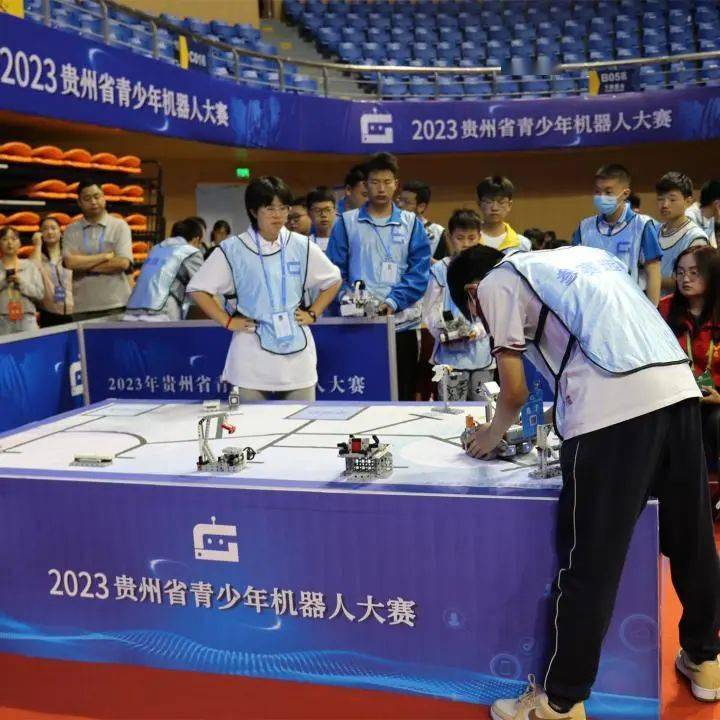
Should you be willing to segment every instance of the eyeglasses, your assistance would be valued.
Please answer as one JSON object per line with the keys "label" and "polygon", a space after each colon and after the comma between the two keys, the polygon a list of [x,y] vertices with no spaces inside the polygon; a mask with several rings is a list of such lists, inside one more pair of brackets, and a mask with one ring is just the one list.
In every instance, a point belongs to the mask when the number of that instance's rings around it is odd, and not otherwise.
{"label": "eyeglasses", "polygon": [[687,270],[682,269],[678,269],[675,276],[679,279],[697,280],[701,276],[698,270],[694,268]]}
{"label": "eyeglasses", "polygon": [[313,207],[312,212],[320,216],[331,215],[335,213],[335,207],[327,207],[323,208]]}
{"label": "eyeglasses", "polygon": [[290,209],[288,205],[282,205],[280,206],[274,205],[261,206],[263,207],[261,209],[265,211],[269,214],[276,215],[283,215],[288,213]]}

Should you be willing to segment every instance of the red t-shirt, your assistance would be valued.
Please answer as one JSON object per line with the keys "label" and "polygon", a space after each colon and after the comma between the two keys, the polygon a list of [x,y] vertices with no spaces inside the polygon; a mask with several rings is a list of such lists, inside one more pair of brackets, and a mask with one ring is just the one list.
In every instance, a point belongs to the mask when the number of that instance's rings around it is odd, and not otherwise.
{"label": "red t-shirt", "polygon": [[[681,346],[688,353],[687,344],[688,337],[690,338],[692,347],[693,373],[697,377],[703,374],[707,368],[709,351],[714,332],[716,337],[720,337],[720,326],[711,322],[706,322],[699,328],[693,318],[689,316],[684,320],[685,330],[676,335]],[[710,370],[716,387],[720,387],[720,341],[713,348]],[[671,300],[673,296],[669,295],[661,298],[658,309],[662,316],[667,320],[669,313]]]}

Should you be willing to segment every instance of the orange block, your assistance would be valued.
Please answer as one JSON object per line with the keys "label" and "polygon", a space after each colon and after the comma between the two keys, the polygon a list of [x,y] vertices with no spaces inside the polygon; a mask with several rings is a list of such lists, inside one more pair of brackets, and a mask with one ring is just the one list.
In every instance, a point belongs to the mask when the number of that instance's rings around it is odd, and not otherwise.
{"label": "orange block", "polygon": [[29,186],[26,190],[26,196],[33,198],[43,198],[56,199],[54,198],[64,199],[69,196],[67,184],[63,180],[57,179],[48,179]]}
{"label": "orange block", "polygon": [[118,157],[113,154],[108,152],[100,152],[92,156],[91,161],[92,168],[93,167],[106,170],[117,170]]}
{"label": "orange block", "polygon": [[32,150],[31,146],[22,142],[12,141],[0,145],[0,159],[7,160],[13,162],[23,162],[27,163],[32,162],[31,154]]}
{"label": "orange block", "polygon": [[124,219],[128,224],[132,230],[141,231],[147,230],[147,219],[145,215],[139,214],[131,214]]}
{"label": "orange block", "polygon": [[49,145],[46,145],[35,148],[33,148],[31,152],[32,161],[42,164],[56,166],[62,165],[63,151],[58,147]]}
{"label": "orange block", "polygon": [[132,155],[127,155],[116,159],[117,170],[120,170],[129,173],[137,174],[141,173],[141,160],[139,157]]}
{"label": "orange block", "polygon": [[61,227],[65,227],[72,221],[70,216],[68,214],[60,212],[53,212],[48,214],[46,217],[54,218],[59,223]]}
{"label": "orange block", "polygon": [[64,165],[81,168],[90,168],[92,155],[89,151],[81,148],[73,148],[63,153],[62,160]]}

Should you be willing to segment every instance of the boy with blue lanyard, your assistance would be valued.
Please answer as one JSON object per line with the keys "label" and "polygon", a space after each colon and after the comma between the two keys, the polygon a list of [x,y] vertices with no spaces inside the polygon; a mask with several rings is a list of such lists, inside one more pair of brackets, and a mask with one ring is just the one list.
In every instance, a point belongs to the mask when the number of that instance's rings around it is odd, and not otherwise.
{"label": "boy with blue lanyard", "polygon": [[692,693],[701,700],[720,700],[720,570],[711,517],[698,388],[685,354],[659,313],[630,277],[624,263],[601,248],[574,247],[504,256],[492,248],[480,246],[468,249],[449,264],[448,283],[453,301],[471,319],[481,319],[490,336],[502,386],[492,422],[480,426],[472,435],[467,454],[480,459],[489,457],[516,418],[528,395],[522,355],[526,355],[555,388],[554,425],[563,442],[560,457],[563,485],[558,505],[557,550],[561,569],[557,578],[549,662],[542,689],[533,683],[519,699],[498,700],[490,709],[493,720],[586,720],[584,704],[596,679],[603,639],[610,623],[619,582],[635,525],[650,495],[659,499],[660,548],[670,561],[673,582],[683,606],[676,669],[690,680]]}
{"label": "boy with blue lanyard", "polygon": [[[310,326],[319,318],[337,293],[341,285],[340,272],[327,258],[320,248],[305,236],[291,232],[285,227],[292,198],[289,188],[277,177],[267,176],[252,180],[246,188],[245,201],[250,227],[241,235],[228,237],[219,245],[221,252],[212,253],[189,284],[188,291],[206,315],[233,333],[222,379],[238,387],[242,402],[271,399],[314,401],[317,381],[317,356]],[[232,315],[214,299],[217,295],[236,298]],[[317,291],[311,306],[306,309],[301,305],[306,291]]]}
{"label": "boy with blue lanyard", "polygon": [[626,266],[631,277],[642,288],[649,299],[657,306],[660,297],[661,283],[661,260],[663,253],[658,240],[658,230],[655,221],[648,216],[633,212],[628,202],[631,192],[631,178],[627,168],[618,164],[610,164],[600,168],[595,174],[593,203],[599,214],[583,219],[572,237],[572,245],[581,245],[603,249],[619,258]]}
{"label": "boy with blue lanyard", "polygon": [[420,323],[420,302],[425,292],[429,279],[430,257],[430,243],[422,222],[414,213],[401,210],[392,202],[398,187],[398,166],[396,158],[388,153],[379,153],[371,157],[366,166],[368,202],[360,208],[343,213],[333,229],[327,251],[328,257],[341,271],[345,291],[349,291],[357,280],[363,280],[368,291],[380,301],[380,314],[395,316],[399,400],[414,400],[419,348],[417,333]]}
{"label": "boy with blue lanyard", "polygon": [[430,279],[423,305],[423,321],[435,342],[430,360],[431,364],[449,365],[456,371],[460,371],[466,382],[459,383],[461,388],[466,388],[464,394],[454,393],[447,400],[467,400],[476,401],[483,398],[478,389],[483,383],[493,380],[495,363],[486,332],[479,321],[472,326],[467,337],[450,341],[446,336],[448,322],[464,318],[451,298],[447,281],[447,272],[451,259],[470,247],[481,244],[482,220],[474,211],[461,209],[454,212],[448,223],[448,243],[451,255],[433,264],[430,270]]}
{"label": "boy with blue lanyard", "polygon": [[672,171],[665,174],[656,185],[658,209],[662,224],[659,229],[659,243],[663,252],[661,266],[662,288],[667,294],[676,290],[675,265],[677,260],[684,250],[692,246],[709,245],[708,235],[685,214],[693,200],[693,183],[687,175],[679,172]]}

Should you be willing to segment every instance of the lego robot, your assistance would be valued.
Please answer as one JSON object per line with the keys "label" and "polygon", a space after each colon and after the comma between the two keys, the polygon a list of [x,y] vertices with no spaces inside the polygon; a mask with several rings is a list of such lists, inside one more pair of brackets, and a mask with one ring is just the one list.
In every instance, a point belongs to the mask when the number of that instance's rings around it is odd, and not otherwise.
{"label": "lego robot", "polygon": [[[521,425],[514,425],[509,428],[504,437],[492,452],[492,456],[496,458],[507,459],[520,455],[524,455],[530,453],[533,448],[532,443],[525,436],[524,431]],[[466,419],[466,426],[460,438],[463,449],[467,450],[473,434],[478,425],[473,416],[467,414]]]}
{"label": "lego robot", "polygon": [[561,475],[561,469],[558,449],[552,447],[550,443],[550,434],[553,426],[547,424],[541,424],[537,426],[536,445],[538,460],[538,464],[528,475],[534,479],[546,479],[559,476]]}
{"label": "lego robot", "polygon": [[349,480],[368,480],[378,478],[388,478],[393,472],[393,457],[389,450],[389,445],[381,444],[376,434],[369,438],[350,435],[348,443],[338,443],[338,455],[345,459],[346,468],[343,474]]}
{"label": "lego robot", "polygon": [[438,383],[441,397],[443,401],[443,406],[439,407],[433,407],[433,412],[440,412],[448,414],[459,414],[463,412],[461,409],[449,407],[450,399],[465,399],[467,395],[469,379],[465,373],[456,371],[449,365],[439,364],[432,367],[433,373],[432,381]]}
{"label": "lego robot", "polygon": [[222,437],[223,429],[232,435],[237,428],[227,422],[227,413],[220,412],[202,416],[198,423],[198,437],[200,454],[198,458],[197,469],[204,472],[233,473],[243,470],[248,462],[252,460],[256,454],[253,448],[225,447],[220,456],[216,457],[208,444],[210,427],[214,420],[217,420],[217,438]]}
{"label": "lego robot", "polygon": [[376,298],[366,290],[365,282],[361,280],[357,280],[354,284],[353,293],[346,293],[342,299],[340,305],[340,313],[342,317],[365,317],[372,318],[377,316],[381,301]]}
{"label": "lego robot", "polygon": [[447,310],[442,313],[443,324],[440,330],[440,343],[449,344],[466,341],[474,337],[474,329],[464,316],[454,317],[451,311]]}

